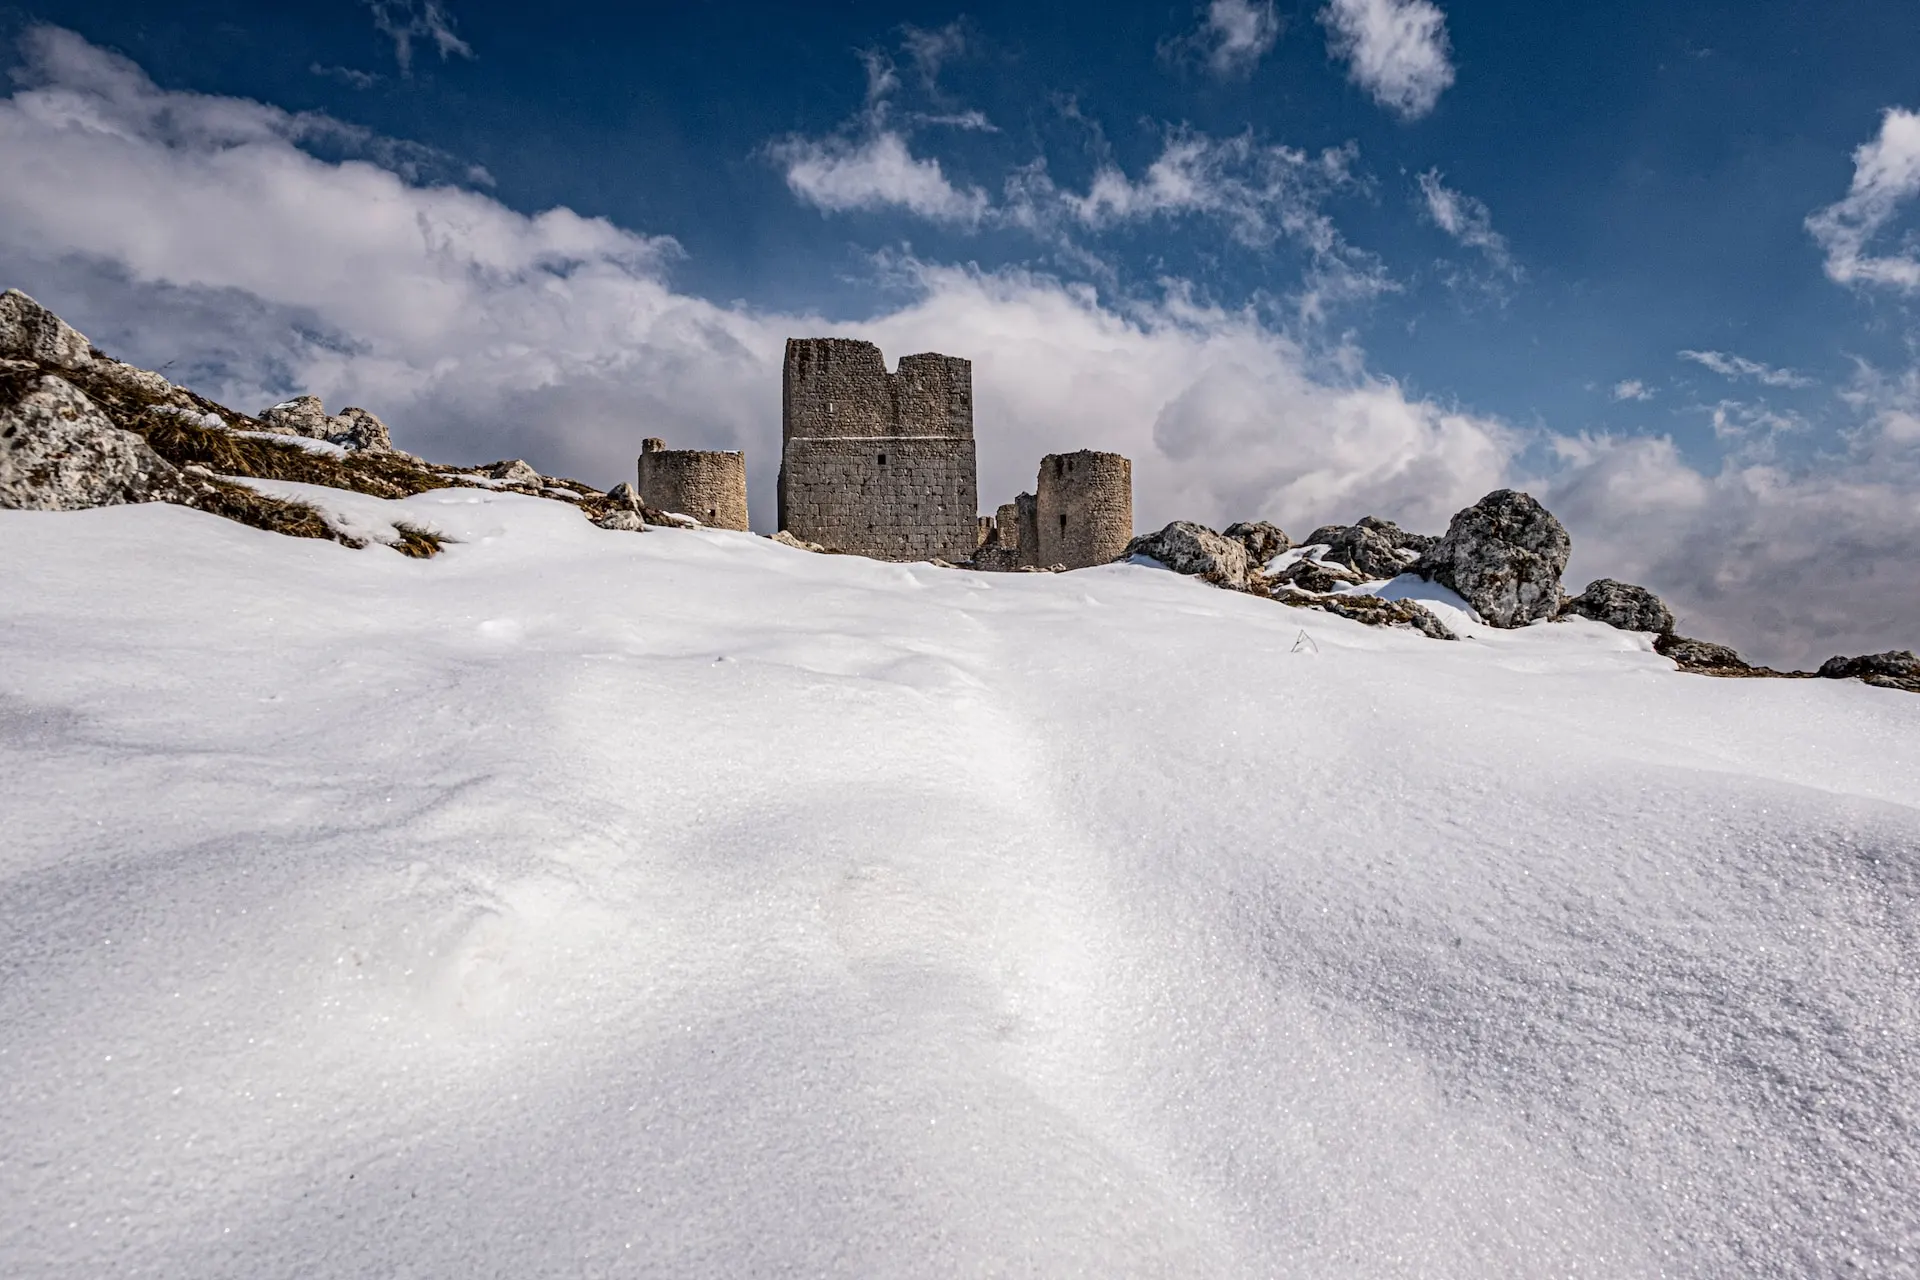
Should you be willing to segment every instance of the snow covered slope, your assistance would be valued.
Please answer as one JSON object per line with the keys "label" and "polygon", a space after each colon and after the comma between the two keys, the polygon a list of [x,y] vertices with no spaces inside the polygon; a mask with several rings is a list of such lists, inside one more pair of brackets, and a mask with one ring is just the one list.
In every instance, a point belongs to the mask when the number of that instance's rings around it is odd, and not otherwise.
{"label": "snow covered slope", "polygon": [[1915,1275],[1920,1262],[1920,699],[1842,681],[1720,681],[1678,674],[1634,636],[1578,621],[1443,643],[1295,610],[1135,565],[1052,575],[990,575],[810,555],[727,532],[605,533],[559,502],[454,488],[390,504],[325,493],[365,522],[404,516],[461,540],[435,561],[275,536],[164,504],[0,519],[0,1275],[45,1276],[1653,1276]]}

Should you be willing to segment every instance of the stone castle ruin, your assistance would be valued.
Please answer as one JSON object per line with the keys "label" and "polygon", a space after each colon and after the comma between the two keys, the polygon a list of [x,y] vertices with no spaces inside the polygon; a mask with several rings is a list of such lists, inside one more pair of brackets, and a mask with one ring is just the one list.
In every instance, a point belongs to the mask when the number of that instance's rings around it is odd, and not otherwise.
{"label": "stone castle ruin", "polygon": [[669,450],[661,438],[644,439],[638,462],[638,493],[642,503],[657,510],[688,515],[707,527],[744,531],[749,528],[744,453],[734,451]]}
{"label": "stone castle ruin", "polygon": [[783,374],[783,456],[778,483],[779,526],[791,535],[829,550],[897,561],[971,559],[978,541],[977,478],[970,360],[931,353],[901,357],[897,372],[888,374],[880,348],[869,342],[834,337],[787,341]]}
{"label": "stone castle ruin", "polygon": [[981,518],[980,544],[973,559],[977,568],[1000,570],[1059,566],[1074,569],[1109,563],[1123,555],[1133,537],[1130,460],[1118,454],[1085,450],[1048,456],[1041,460],[1035,493],[1021,493],[1013,503],[1001,505],[995,518]]}

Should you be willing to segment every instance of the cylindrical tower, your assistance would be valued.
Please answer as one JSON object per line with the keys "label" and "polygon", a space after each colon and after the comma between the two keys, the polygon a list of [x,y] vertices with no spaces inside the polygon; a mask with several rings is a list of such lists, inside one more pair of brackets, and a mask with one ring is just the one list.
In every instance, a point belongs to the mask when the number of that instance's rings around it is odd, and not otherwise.
{"label": "cylindrical tower", "polygon": [[669,450],[660,439],[647,438],[638,461],[638,493],[645,506],[693,517],[705,526],[743,531],[749,529],[744,452],[730,451]]}
{"label": "cylindrical tower", "polygon": [[1117,454],[1084,450],[1072,453],[1046,456],[1041,462],[1038,479],[1036,513],[1039,566],[1061,564],[1072,570],[1107,563],[1121,556],[1132,537],[1131,460]]}

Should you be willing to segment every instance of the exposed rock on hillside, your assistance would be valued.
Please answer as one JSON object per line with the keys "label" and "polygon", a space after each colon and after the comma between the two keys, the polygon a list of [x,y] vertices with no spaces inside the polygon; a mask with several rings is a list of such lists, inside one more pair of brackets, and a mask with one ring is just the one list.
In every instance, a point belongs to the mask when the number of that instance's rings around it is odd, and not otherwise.
{"label": "exposed rock on hillside", "polygon": [[1177,520],[1156,533],[1135,537],[1127,546],[1122,558],[1142,556],[1155,560],[1177,573],[1196,576],[1230,589],[1243,590],[1249,585],[1248,549],[1239,540],[1226,537],[1202,525]]}
{"label": "exposed rock on hillside", "polygon": [[1837,679],[1858,678],[1871,685],[1920,693],[1920,658],[1911,651],[1889,651],[1882,653],[1850,657],[1836,656],[1823,663],[1818,673],[1820,677]]}
{"label": "exposed rock on hillside", "polygon": [[328,442],[354,451],[393,452],[394,448],[387,426],[376,416],[367,410],[350,406],[333,416],[326,415],[321,398],[311,395],[302,395],[263,410],[259,416],[261,429],[272,433],[295,435]]}
{"label": "exposed rock on hillside", "polygon": [[1683,669],[1714,673],[1735,672],[1743,674],[1754,670],[1736,651],[1725,645],[1679,636],[1667,632],[1657,636],[1654,645],[1655,651],[1671,659]]}
{"label": "exposed rock on hillside", "polygon": [[1310,593],[1283,585],[1273,588],[1272,598],[1284,604],[1330,613],[1369,625],[1414,630],[1434,639],[1453,640],[1458,638],[1436,616],[1419,603],[1408,600],[1389,600],[1373,595],[1354,593]]}
{"label": "exposed rock on hillside", "polygon": [[1287,534],[1277,526],[1267,521],[1243,521],[1228,526],[1224,531],[1224,536],[1237,540],[1246,548],[1251,565],[1255,567],[1263,566],[1277,556],[1294,546]]}
{"label": "exposed rock on hillside", "polygon": [[1307,592],[1324,593],[1359,584],[1367,579],[1363,574],[1341,563],[1302,558],[1276,572],[1271,578],[1272,584],[1288,586]]}
{"label": "exposed rock on hillside", "polygon": [[1646,588],[1609,579],[1600,579],[1589,584],[1581,595],[1565,602],[1559,611],[1563,615],[1577,615],[1624,630],[1668,634],[1674,630],[1673,614],[1660,599]]}
{"label": "exposed rock on hillside", "polygon": [[19,359],[70,370],[83,368],[92,363],[91,345],[85,337],[27,295],[14,288],[0,294],[0,358]]}
{"label": "exposed rock on hillside", "polygon": [[36,510],[68,510],[153,501],[191,502],[193,487],[139,436],[120,429],[84,393],[60,376],[41,373],[37,365],[10,359],[0,364],[0,507]]}
{"label": "exposed rock on hillside", "polygon": [[1307,539],[1305,545],[1323,545],[1327,547],[1320,559],[1350,566],[1366,580],[1390,579],[1405,571],[1435,540],[1427,536],[1407,533],[1392,522],[1368,515],[1352,525],[1332,525],[1319,527]]}
{"label": "exposed rock on hillside", "polygon": [[1450,588],[1468,602],[1490,626],[1511,628],[1552,617],[1561,600],[1560,580],[1571,551],[1570,539],[1563,525],[1529,495],[1511,490],[1498,490],[1454,516],[1447,532],[1410,566],[1410,571]]}

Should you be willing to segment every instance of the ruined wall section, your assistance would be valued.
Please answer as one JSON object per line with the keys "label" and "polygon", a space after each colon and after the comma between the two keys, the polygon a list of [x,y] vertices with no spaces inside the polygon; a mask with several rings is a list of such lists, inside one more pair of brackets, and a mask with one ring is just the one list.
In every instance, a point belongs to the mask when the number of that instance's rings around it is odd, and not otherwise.
{"label": "ruined wall section", "polygon": [[971,439],[912,437],[875,437],[863,439],[796,438],[788,442],[781,478],[782,528],[831,550],[890,560],[911,561],[938,558],[957,563],[973,556],[978,535],[975,445]]}
{"label": "ruined wall section", "polygon": [[778,487],[780,528],[834,550],[892,560],[939,558],[957,562],[973,556],[979,539],[970,361],[931,353],[901,357],[897,372],[888,374],[880,348],[868,342],[845,339],[789,339],[783,369],[783,458]]}
{"label": "ruined wall section", "polygon": [[1048,456],[1042,460],[1039,471],[1035,517],[1038,559],[1040,565],[1064,564],[1069,570],[1108,563],[1122,554],[1132,537],[1131,460],[1117,454],[1085,450]]}
{"label": "ruined wall section", "polygon": [[661,439],[645,439],[638,461],[638,491],[643,504],[665,511],[689,515],[710,527],[745,531],[749,528],[744,452],[666,449]]}

